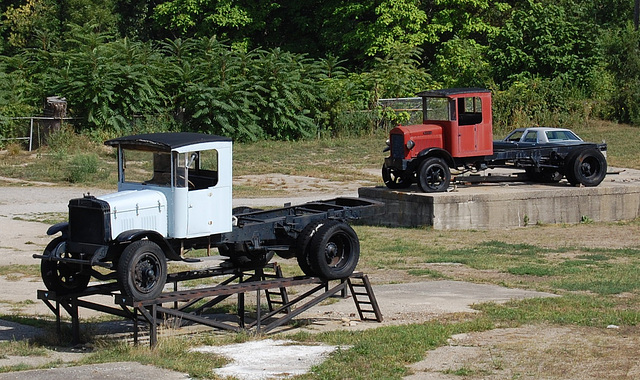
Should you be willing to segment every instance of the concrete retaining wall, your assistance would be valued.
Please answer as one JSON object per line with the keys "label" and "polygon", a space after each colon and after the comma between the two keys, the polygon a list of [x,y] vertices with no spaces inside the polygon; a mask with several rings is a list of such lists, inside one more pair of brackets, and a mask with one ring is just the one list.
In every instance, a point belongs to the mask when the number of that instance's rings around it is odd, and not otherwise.
{"label": "concrete retaining wall", "polygon": [[424,194],[412,188],[407,192],[393,191],[383,187],[359,189],[359,196],[385,202],[385,213],[367,220],[367,223],[398,227],[433,226],[434,229],[490,229],[516,227],[537,224],[578,223],[582,221],[611,221],[630,220],[640,217],[640,183],[603,182],[600,186],[595,188],[573,187],[563,182],[556,185],[517,184],[501,185],[472,185],[454,192]]}

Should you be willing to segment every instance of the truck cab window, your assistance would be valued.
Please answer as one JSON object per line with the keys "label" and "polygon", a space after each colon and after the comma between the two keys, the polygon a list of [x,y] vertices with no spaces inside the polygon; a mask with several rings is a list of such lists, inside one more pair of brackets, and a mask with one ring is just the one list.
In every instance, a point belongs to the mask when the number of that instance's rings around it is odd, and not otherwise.
{"label": "truck cab window", "polygon": [[448,98],[428,97],[423,97],[424,104],[423,105],[424,113],[423,117],[425,122],[430,120],[433,121],[446,121],[455,120],[455,107],[451,108],[451,103]]}
{"label": "truck cab window", "polygon": [[205,151],[185,153],[180,156],[184,156],[183,166],[186,171],[186,178],[188,178],[188,185],[190,190],[198,190],[216,186],[218,182],[218,154],[217,150],[209,150]]}
{"label": "truck cab window", "polygon": [[463,98],[459,98],[458,101],[459,125],[469,125],[478,124],[482,122],[482,103],[480,97],[465,97]]}
{"label": "truck cab window", "polygon": [[121,182],[152,184],[163,186],[168,186],[172,183],[170,181],[171,173],[171,155],[167,152],[156,153],[147,151],[127,149],[123,149],[122,156],[122,175]]}

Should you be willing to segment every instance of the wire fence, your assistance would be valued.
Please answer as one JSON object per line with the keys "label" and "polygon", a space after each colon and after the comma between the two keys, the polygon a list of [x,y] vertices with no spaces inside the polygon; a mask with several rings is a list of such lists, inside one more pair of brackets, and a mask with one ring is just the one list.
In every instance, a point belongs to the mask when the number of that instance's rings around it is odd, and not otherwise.
{"label": "wire fence", "polygon": [[16,117],[0,119],[0,122],[6,123],[8,122],[25,120],[30,122],[26,128],[19,129],[25,131],[18,133],[27,134],[26,136],[10,137],[4,137],[0,136],[0,141],[27,141],[28,150],[31,151],[39,146],[43,145],[45,139],[51,132],[60,128],[63,122],[74,118],[64,117],[52,117],[32,116],[30,117]]}
{"label": "wire fence", "polygon": [[409,125],[410,124],[416,124],[421,123],[423,119],[422,114],[423,113],[422,106],[422,98],[418,97],[411,97],[407,98],[397,98],[379,99],[378,103],[385,109],[393,110],[396,115],[405,114],[395,120],[387,120],[390,122],[396,122],[396,120],[402,120],[403,124]]}

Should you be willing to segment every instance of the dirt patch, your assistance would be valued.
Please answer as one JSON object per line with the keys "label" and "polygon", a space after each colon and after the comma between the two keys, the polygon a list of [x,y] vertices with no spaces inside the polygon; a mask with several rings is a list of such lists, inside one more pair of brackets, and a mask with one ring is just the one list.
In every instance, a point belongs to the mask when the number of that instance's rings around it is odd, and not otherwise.
{"label": "dirt patch", "polygon": [[640,366],[638,362],[637,347],[640,342],[637,328],[619,329],[614,328],[606,330],[582,327],[562,327],[533,325],[515,328],[499,329],[484,332],[455,335],[451,338],[448,345],[429,352],[424,360],[409,367],[415,374],[404,378],[408,380],[445,379],[601,379],[636,379],[640,374]]}

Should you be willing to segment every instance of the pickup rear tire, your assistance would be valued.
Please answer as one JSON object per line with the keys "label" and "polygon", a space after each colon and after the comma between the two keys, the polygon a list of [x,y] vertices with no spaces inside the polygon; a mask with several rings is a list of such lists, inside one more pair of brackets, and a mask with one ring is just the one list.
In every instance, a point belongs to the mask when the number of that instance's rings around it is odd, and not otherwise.
{"label": "pickup rear tire", "polygon": [[141,240],[130,243],[123,251],[118,262],[117,277],[122,293],[132,299],[141,301],[155,299],[161,294],[167,279],[167,265],[166,258],[161,248],[154,242],[147,240]]}
{"label": "pickup rear tire", "polygon": [[[52,260],[42,259],[41,264],[41,275],[44,283],[47,289],[54,292],[58,295],[65,295],[84,291],[87,287],[91,276],[81,272],[81,265],[77,264],[60,262]],[[44,251],[44,256],[51,256],[52,254],[59,245],[65,242],[65,238],[59,236],[52,240],[46,247]],[[62,256],[72,256],[63,252]]]}
{"label": "pickup rear tire", "polygon": [[360,249],[358,237],[354,230],[346,223],[334,220],[328,220],[316,228],[315,233],[312,237],[307,248],[308,256],[308,262],[313,272],[318,276],[326,280],[331,280],[347,278],[352,274],[356,267],[359,260]]}
{"label": "pickup rear tire", "polygon": [[417,175],[418,179],[418,184],[421,190],[428,193],[433,192],[443,192],[447,190],[449,186],[451,178],[451,175],[449,167],[443,159],[436,157],[431,157],[422,162],[419,166]]}
{"label": "pickup rear tire", "polygon": [[565,175],[568,181],[573,185],[581,184],[587,187],[591,187],[599,185],[605,179],[607,168],[607,162],[603,155],[598,149],[592,148],[584,148],[576,151],[567,156],[565,163]]}
{"label": "pickup rear tire", "polygon": [[382,177],[385,184],[389,189],[405,189],[411,186],[412,182],[413,182],[410,174],[408,174],[404,171],[398,170],[394,168],[390,168],[385,164],[383,164],[382,171]]}

